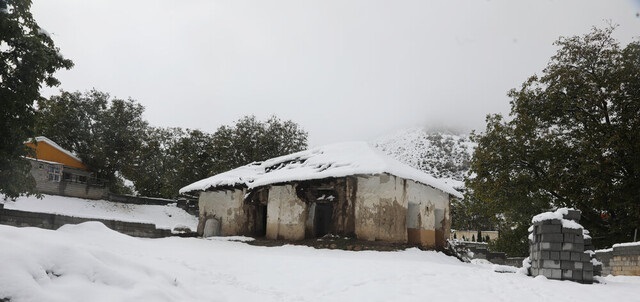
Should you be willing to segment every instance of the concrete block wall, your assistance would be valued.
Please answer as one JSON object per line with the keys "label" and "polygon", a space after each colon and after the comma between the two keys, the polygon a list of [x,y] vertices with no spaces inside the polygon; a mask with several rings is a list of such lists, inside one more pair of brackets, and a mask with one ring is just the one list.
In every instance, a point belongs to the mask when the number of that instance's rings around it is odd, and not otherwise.
{"label": "concrete block wall", "polygon": [[[574,228],[564,227],[561,219],[550,219],[534,223],[532,231],[530,235],[530,258],[531,262],[530,275],[535,276],[542,275],[550,279],[575,281],[585,283],[592,283],[594,270],[590,254],[585,252],[585,246],[590,247],[591,244],[590,239],[585,239],[582,228]],[[565,215],[565,219],[572,218],[577,220],[580,216],[579,211],[569,211],[570,215]]]}
{"label": "concrete block wall", "polygon": [[[603,263],[603,273],[606,269],[610,270],[611,275],[618,276],[640,276],[640,242],[636,242],[634,243],[630,243],[614,244],[611,251],[600,252],[596,253],[596,257],[605,258],[602,260],[598,259]],[[608,255],[610,256],[609,265],[605,267],[605,260]]]}
{"label": "concrete block wall", "polygon": [[0,208],[0,224],[9,225],[19,227],[35,227],[54,230],[66,224],[77,224],[89,221],[97,221],[102,223],[109,228],[121,233],[136,237],[155,238],[167,237],[172,235],[170,230],[161,229],[157,229],[155,224],[145,223],[128,222],[113,220],[86,218],[61,215],[44,213],[40,213],[12,210]]}

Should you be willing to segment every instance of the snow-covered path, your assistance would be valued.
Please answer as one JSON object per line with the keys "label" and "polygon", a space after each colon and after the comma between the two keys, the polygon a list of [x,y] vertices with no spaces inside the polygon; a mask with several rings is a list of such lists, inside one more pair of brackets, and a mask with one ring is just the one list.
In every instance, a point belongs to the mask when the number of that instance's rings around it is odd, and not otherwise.
{"label": "snow-covered path", "polygon": [[94,221],[78,225],[67,225],[56,231],[0,226],[0,299],[10,297],[12,302],[25,301],[335,301],[614,301],[629,301],[640,293],[640,277],[612,277],[600,278],[601,284],[586,285],[565,281],[555,281],[515,274],[496,273],[488,266],[461,263],[455,259],[436,252],[427,252],[414,249],[398,252],[322,250],[299,246],[261,247],[218,239],[208,240],[193,238],[139,239],[117,233]]}

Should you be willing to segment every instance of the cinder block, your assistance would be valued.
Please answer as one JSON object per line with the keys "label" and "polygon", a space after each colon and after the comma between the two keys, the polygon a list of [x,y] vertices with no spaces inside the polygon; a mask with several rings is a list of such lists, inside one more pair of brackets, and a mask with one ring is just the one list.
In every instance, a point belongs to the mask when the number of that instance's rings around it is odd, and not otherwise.
{"label": "cinder block", "polygon": [[575,235],[573,234],[569,234],[563,233],[563,242],[569,243],[573,243],[574,241],[574,239]]}
{"label": "cinder block", "polygon": [[557,219],[552,219],[550,220],[545,220],[538,222],[537,222],[533,224],[539,226],[542,225],[562,225],[562,224],[561,220]]}
{"label": "cinder block", "polygon": [[581,255],[581,261],[584,262],[589,262],[591,258],[589,254],[583,253]]}
{"label": "cinder block", "polygon": [[560,260],[560,252],[555,251],[551,251],[549,252],[550,254],[550,259],[553,260]]}
{"label": "cinder block", "polygon": [[583,271],[581,270],[574,270],[573,273],[573,277],[572,279],[576,281],[582,281],[583,279]]}
{"label": "cinder block", "polygon": [[[562,226],[557,224],[554,224],[550,225],[541,225],[539,228],[539,234],[545,235],[546,234],[557,234],[562,233]],[[546,241],[543,236],[543,241]]]}
{"label": "cinder block", "polygon": [[571,259],[569,260],[576,261],[582,261],[582,257],[583,253],[577,252],[572,252],[570,253],[571,255]]}
{"label": "cinder block", "polygon": [[593,280],[593,272],[591,271],[583,271],[583,281],[587,281],[590,282]]}
{"label": "cinder block", "polygon": [[558,232],[559,233],[548,234],[546,233],[541,235],[541,242],[557,242],[562,243],[564,240],[564,235]]}
{"label": "cinder block", "polygon": [[574,262],[574,269],[584,270],[583,269],[584,267],[583,262]]}
{"label": "cinder block", "polygon": [[551,259],[550,256],[550,251],[541,251],[540,254],[540,258],[538,259],[547,260]]}
{"label": "cinder block", "polygon": [[560,260],[571,260],[571,252],[566,251],[562,251],[561,253],[560,251]]}
{"label": "cinder block", "polygon": [[583,265],[583,270],[586,271],[591,271],[592,273],[593,269],[593,264],[590,262],[585,262]]}
{"label": "cinder block", "polygon": [[543,260],[542,267],[546,268],[555,269],[560,269],[561,267],[561,262],[556,260]]}
{"label": "cinder block", "polygon": [[571,234],[582,235],[583,231],[582,229],[564,228],[562,228],[562,233],[565,234]]}
{"label": "cinder block", "polygon": [[552,274],[551,269],[549,269],[543,268],[539,270],[539,275],[542,275],[548,278],[551,278]]}
{"label": "cinder block", "polygon": [[551,269],[551,278],[554,279],[561,280],[562,278],[562,270],[560,269]]}
{"label": "cinder block", "polygon": [[561,269],[574,269],[574,262],[572,261],[561,261]]}
{"label": "cinder block", "polygon": [[563,215],[564,220],[565,219],[572,220],[576,222],[578,222],[580,221],[581,213],[579,210],[569,210],[567,214]]}
{"label": "cinder block", "polygon": [[571,279],[573,276],[573,271],[571,270],[562,270],[562,278],[565,279]]}
{"label": "cinder block", "polygon": [[562,251],[574,251],[574,244],[572,243],[563,243],[562,246]]}

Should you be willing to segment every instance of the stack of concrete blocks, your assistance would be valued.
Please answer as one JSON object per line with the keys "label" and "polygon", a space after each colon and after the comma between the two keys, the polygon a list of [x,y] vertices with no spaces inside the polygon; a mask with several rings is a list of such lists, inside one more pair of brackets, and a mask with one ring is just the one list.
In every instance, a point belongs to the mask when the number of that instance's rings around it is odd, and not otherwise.
{"label": "stack of concrete blocks", "polygon": [[590,236],[585,236],[583,228],[579,225],[580,211],[568,209],[561,209],[553,213],[544,213],[534,217],[529,237],[530,245],[530,258],[531,262],[530,275],[535,276],[542,275],[550,279],[575,281],[583,283],[593,283],[593,266],[589,252],[585,252],[585,247],[592,249]]}

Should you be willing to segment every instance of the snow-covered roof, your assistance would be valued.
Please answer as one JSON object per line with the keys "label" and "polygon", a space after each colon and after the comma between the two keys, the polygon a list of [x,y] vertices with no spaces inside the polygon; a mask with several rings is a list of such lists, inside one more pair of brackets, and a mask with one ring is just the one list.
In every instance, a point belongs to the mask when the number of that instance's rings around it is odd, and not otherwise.
{"label": "snow-covered roof", "polygon": [[444,182],[418,170],[389,157],[366,142],[349,142],[327,145],[243,166],[193,183],[180,189],[180,193],[206,190],[219,187],[232,186],[244,186],[252,188],[279,183],[356,175],[372,175],[386,173],[427,185],[459,198],[463,198],[463,195]]}
{"label": "snow-covered roof", "polygon": [[39,136],[35,138],[36,143],[37,142],[45,142],[58,150],[63,153],[67,155],[80,162],[82,162],[82,160],[69,151],[63,148],[53,141],[44,136]]}

